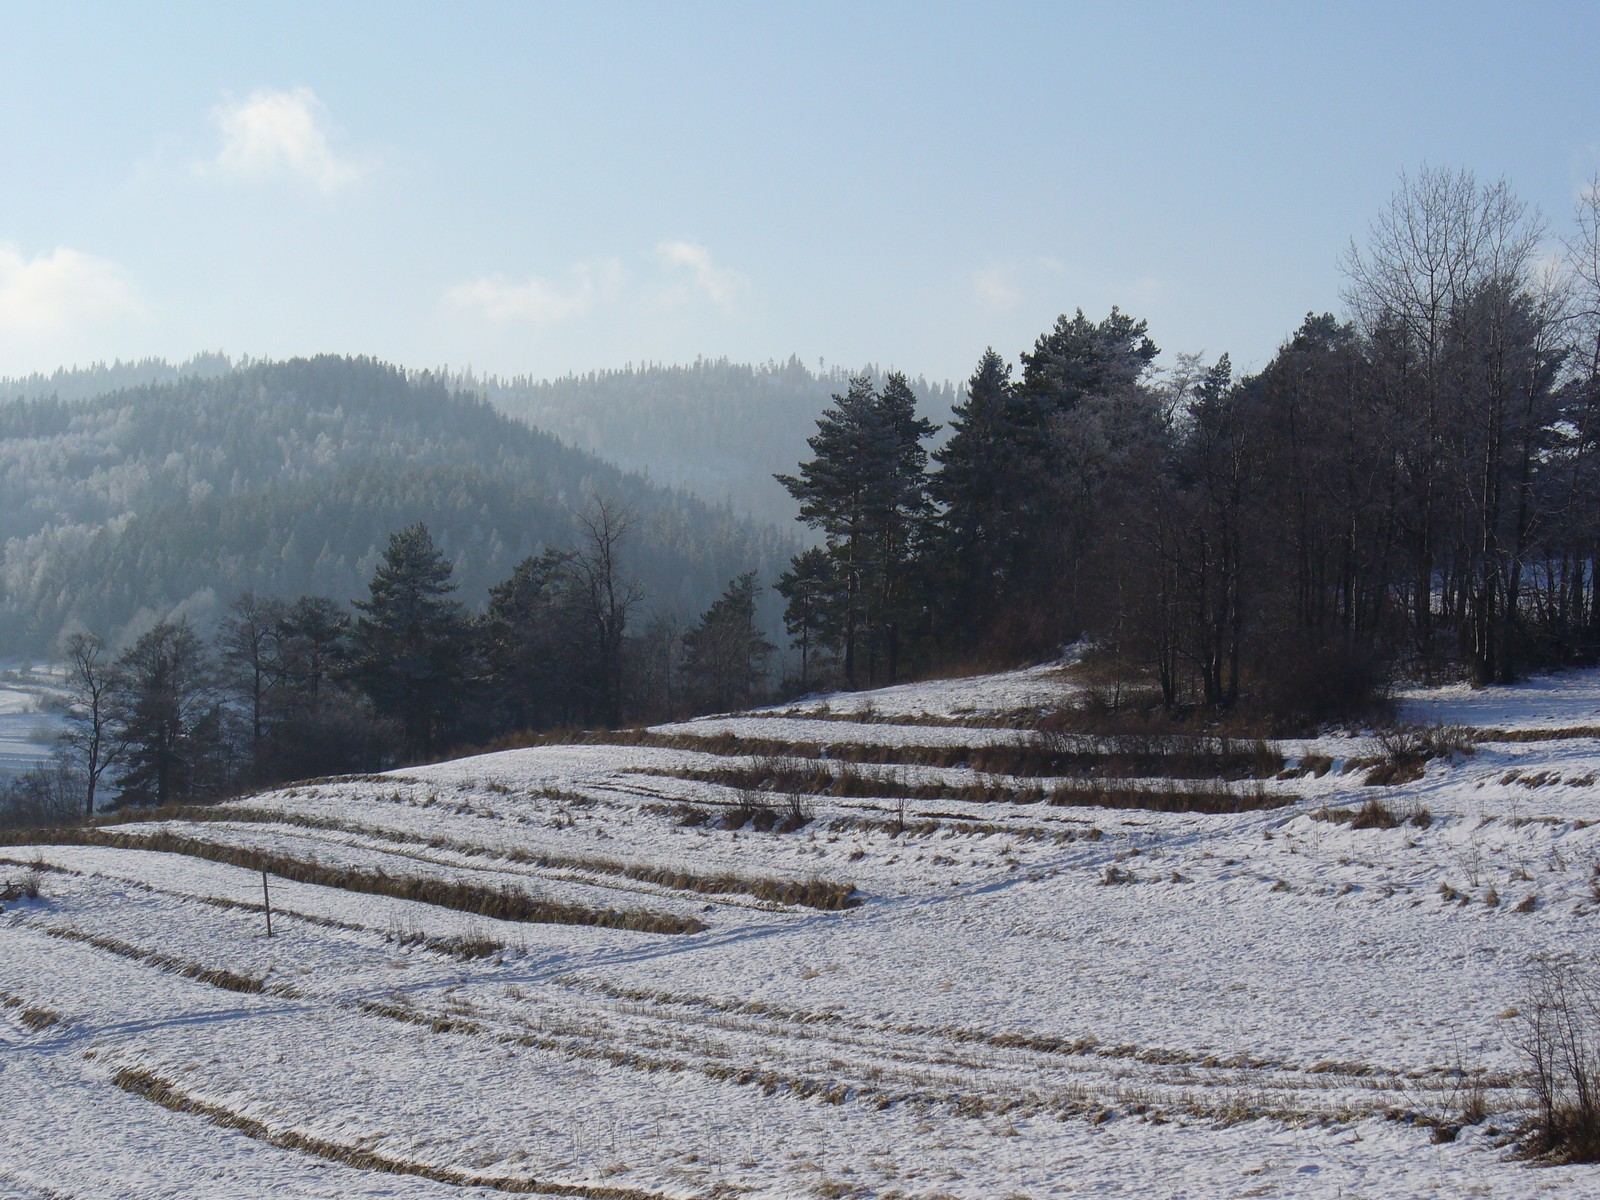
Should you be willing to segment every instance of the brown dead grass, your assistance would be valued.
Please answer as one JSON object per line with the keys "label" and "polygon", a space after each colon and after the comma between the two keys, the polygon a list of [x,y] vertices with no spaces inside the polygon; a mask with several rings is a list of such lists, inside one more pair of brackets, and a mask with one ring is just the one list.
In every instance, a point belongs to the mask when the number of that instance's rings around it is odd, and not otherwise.
{"label": "brown dead grass", "polygon": [[112,1081],[124,1091],[176,1112],[200,1116],[219,1126],[276,1147],[365,1170],[387,1174],[413,1176],[455,1187],[485,1188],[508,1193],[582,1197],[592,1200],[666,1200],[664,1194],[641,1189],[603,1185],[570,1185],[524,1176],[486,1175],[457,1168],[412,1161],[293,1130],[273,1130],[267,1124],[221,1105],[203,1101],[182,1090],[178,1085],[147,1069],[124,1067],[113,1074]]}
{"label": "brown dead grass", "polygon": [[61,1015],[53,1010],[40,1006],[30,1004],[21,997],[0,989],[0,1008],[19,1010],[18,1018],[25,1027],[36,1032],[53,1027],[62,1020]]}
{"label": "brown dead grass", "polygon": [[708,927],[697,919],[644,910],[600,909],[540,899],[507,884],[495,888],[433,877],[392,875],[382,871],[296,859],[288,856],[185,837],[166,829],[156,829],[147,834],[133,835],[102,828],[71,827],[29,832],[29,844],[106,846],[121,849],[176,853],[266,873],[297,882],[420,902],[494,919],[530,923],[586,925],[642,932],[673,934],[701,932]]}
{"label": "brown dead grass", "polygon": [[807,760],[826,759],[860,765],[948,767],[966,767],[979,772],[1025,778],[1083,775],[1110,778],[1158,777],[1180,779],[1267,779],[1284,769],[1284,757],[1262,740],[1166,735],[1121,735],[1091,742],[1077,734],[1040,732],[1024,744],[940,746],[797,742],[736,736],[730,733],[657,735],[643,730],[636,744],[716,755]]}
{"label": "brown dead grass", "polygon": [[[844,798],[882,798],[981,804],[1039,804],[1211,814],[1224,814],[1273,809],[1294,803],[1299,798],[1293,793],[1270,791],[1258,785],[1253,791],[1235,791],[1221,786],[1182,788],[1173,783],[1138,784],[1091,780],[1057,785],[1051,788],[985,781],[963,786],[944,784],[912,784],[893,774],[864,773],[846,766],[836,772],[819,763],[814,767],[783,775],[777,786],[788,792]],[[636,772],[722,785],[745,794],[772,782],[771,770],[760,763],[732,762],[716,767],[667,770],[641,768]]]}
{"label": "brown dead grass", "polygon": [[68,927],[50,927],[43,930],[47,935],[63,940],[86,944],[124,958],[144,963],[229,991],[250,994],[261,994],[265,989],[265,980],[218,967],[209,967],[157,951],[136,946],[102,934],[94,934]]}
{"label": "brown dead grass", "polygon": [[[223,806],[169,806],[97,819],[94,829],[124,824],[181,821],[196,823],[267,823],[341,832],[389,841],[415,844],[477,858],[495,859],[547,870],[582,872],[620,877],[676,891],[708,895],[745,894],[768,903],[835,911],[859,905],[862,900],[853,883],[816,878],[797,880],[723,872],[709,874],[591,856],[559,855],[513,847],[490,847],[436,835],[423,836],[400,830],[294,812],[250,807],[236,803]],[[60,831],[29,831],[27,844],[37,844]]]}

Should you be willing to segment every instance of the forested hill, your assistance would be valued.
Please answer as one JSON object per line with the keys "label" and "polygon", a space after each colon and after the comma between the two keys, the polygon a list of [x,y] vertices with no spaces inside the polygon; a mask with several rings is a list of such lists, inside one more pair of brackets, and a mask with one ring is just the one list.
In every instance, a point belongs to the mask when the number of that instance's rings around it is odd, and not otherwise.
{"label": "forested hill", "polygon": [[[649,365],[546,380],[461,377],[462,385],[481,392],[505,410],[628,469],[646,472],[658,482],[684,487],[712,503],[731,502],[737,510],[771,522],[793,522],[798,508],[772,477],[775,472],[790,472],[807,453],[806,439],[816,432],[816,418],[829,404],[831,395],[847,390],[850,372],[835,367],[815,374],[793,356],[786,362],[755,366],[716,359],[680,366]],[[943,427],[959,394],[955,385],[911,379],[922,413]],[[882,373],[868,367],[864,372],[878,383]]]}
{"label": "forested hill", "polygon": [[369,359],[323,358],[251,365],[229,373],[130,388],[89,400],[23,399],[0,405],[0,539],[6,548],[0,588],[0,653],[44,652],[72,620],[115,637],[124,627],[182,611],[202,618],[246,588],[273,595],[323,594],[343,602],[361,595],[390,532],[423,520],[455,563],[463,600],[476,602],[530,553],[578,544],[578,513],[596,495],[631,505],[639,516],[626,556],[656,604],[693,614],[715,596],[733,575],[753,568],[769,579],[793,550],[789,535],[650,483],[504,415],[484,400]]}
{"label": "forested hill", "polygon": [[192,377],[214,378],[249,364],[242,361],[237,364],[225,354],[218,352],[202,352],[177,364],[160,358],[95,363],[85,367],[60,368],[47,375],[36,372],[28,375],[0,377],[0,399],[25,399],[53,397],[63,400],[89,399],[127,388],[173,382]]}

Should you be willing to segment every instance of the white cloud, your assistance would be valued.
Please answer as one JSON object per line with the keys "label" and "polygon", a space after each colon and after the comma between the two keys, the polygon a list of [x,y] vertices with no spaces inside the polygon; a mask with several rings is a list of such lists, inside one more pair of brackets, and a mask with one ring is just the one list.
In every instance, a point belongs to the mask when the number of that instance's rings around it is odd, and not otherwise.
{"label": "white cloud", "polygon": [[211,110],[211,121],[223,135],[223,144],[215,160],[214,169],[238,178],[257,179],[285,176],[301,179],[328,193],[357,182],[366,174],[365,166],[336,152],[330,142],[326,110],[311,88],[298,87],[288,90],[257,89],[241,102],[229,98]]}
{"label": "white cloud", "polygon": [[14,245],[0,242],[0,331],[37,336],[97,318],[139,314],[142,310],[137,294],[115,263],[65,247],[29,259]]}
{"label": "white cloud", "polygon": [[670,268],[685,269],[690,273],[695,290],[715,304],[725,309],[731,308],[745,289],[746,281],[737,271],[715,265],[706,246],[685,240],[668,240],[659,244],[654,252],[657,260]]}
{"label": "white cloud", "polygon": [[584,315],[598,304],[614,297],[620,290],[624,276],[623,268],[615,258],[576,264],[568,269],[566,281],[560,282],[534,277],[522,283],[513,282],[498,274],[483,276],[457,284],[446,290],[445,301],[448,305],[496,323],[523,322],[542,326]]}

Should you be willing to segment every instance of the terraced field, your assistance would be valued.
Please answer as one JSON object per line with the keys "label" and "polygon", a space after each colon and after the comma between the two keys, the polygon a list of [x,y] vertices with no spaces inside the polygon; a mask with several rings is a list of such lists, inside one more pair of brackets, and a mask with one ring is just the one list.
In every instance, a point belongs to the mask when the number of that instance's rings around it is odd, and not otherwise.
{"label": "terraced field", "polygon": [[589,1196],[1600,1196],[1600,1169],[1511,1162],[1504,1144],[1525,1100],[1515,1038],[1530,965],[1542,956],[1600,951],[1600,806],[1596,802],[1598,676],[1573,676],[1484,699],[1456,692],[1414,696],[1413,711],[1480,726],[1491,736],[1400,784],[1366,786],[1380,749],[1360,734],[1289,743],[1038,735],[1028,728],[1070,696],[1071,672],[1039,670],[902,688],[366,777],[311,782],[220,806],[37,836],[0,851],[0,884],[32,878],[41,894],[7,901],[0,919],[0,1196],[399,1196],[505,1192]]}

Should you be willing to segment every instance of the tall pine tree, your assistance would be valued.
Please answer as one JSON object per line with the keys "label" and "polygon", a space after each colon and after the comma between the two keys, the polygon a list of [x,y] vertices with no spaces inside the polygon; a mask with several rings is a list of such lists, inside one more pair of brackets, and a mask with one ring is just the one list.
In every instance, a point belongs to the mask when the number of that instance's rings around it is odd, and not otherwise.
{"label": "tall pine tree", "polygon": [[924,440],[935,428],[916,414],[916,399],[901,375],[890,376],[881,396],[866,375],[852,377],[846,393],[833,396],[834,406],[818,417],[818,432],[807,441],[815,457],[800,464],[797,476],[775,476],[801,504],[801,520],[822,531],[834,568],[834,607],[838,613],[845,683],[856,687],[863,650],[867,652],[867,677],[875,678],[880,659],[891,676],[898,668],[900,614],[904,605],[914,544],[927,508]]}
{"label": "tall pine tree", "polygon": [[395,719],[402,727],[405,753],[413,758],[433,753],[445,743],[458,719],[468,677],[472,645],[468,623],[460,603],[449,598],[455,587],[452,567],[421,522],[393,535],[371,581],[369,598],[354,605],[362,613],[353,630],[355,649],[351,672],[380,714]]}

